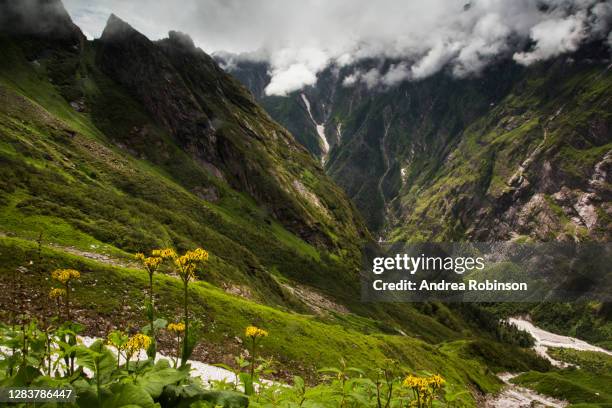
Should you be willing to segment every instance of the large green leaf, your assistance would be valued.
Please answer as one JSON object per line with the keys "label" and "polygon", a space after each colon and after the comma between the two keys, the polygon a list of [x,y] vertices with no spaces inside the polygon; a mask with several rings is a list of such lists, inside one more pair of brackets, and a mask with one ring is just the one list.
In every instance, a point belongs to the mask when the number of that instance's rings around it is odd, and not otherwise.
{"label": "large green leaf", "polygon": [[27,365],[19,367],[19,368],[15,376],[5,378],[1,383],[0,381],[0,386],[9,387],[22,387],[30,385],[37,377],[41,376],[40,372],[37,368]]}
{"label": "large green leaf", "polygon": [[121,384],[114,384],[110,387],[111,395],[102,402],[102,406],[105,408],[120,408],[128,406],[135,406],[143,408],[155,408],[160,406],[156,404],[153,399],[145,389],[138,385],[130,383],[123,383]]}
{"label": "large green leaf", "polygon": [[254,394],[254,390],[253,379],[251,375],[247,373],[240,373],[239,376],[240,380],[244,387],[245,394],[250,395]]}
{"label": "large green leaf", "polygon": [[74,349],[76,354],[77,362],[80,366],[90,369],[95,373],[97,364],[97,372],[100,379],[101,383],[107,382],[116,366],[116,358],[112,352],[105,346],[101,340],[97,340],[88,348],[84,346],[76,346]]}
{"label": "large green leaf", "polygon": [[182,386],[170,385],[165,387],[162,395],[159,400],[164,407],[183,408],[192,407],[194,403],[201,401],[211,403],[212,406],[220,406],[224,408],[244,408],[248,407],[249,401],[245,395],[236,392],[228,391],[209,391],[205,390],[201,387],[193,384]]}
{"label": "large green leaf", "polygon": [[160,396],[165,386],[176,383],[188,376],[188,373],[184,371],[180,371],[172,368],[165,368],[160,370],[155,370],[149,371],[140,376],[135,380],[135,384],[140,386],[144,389],[155,399]]}

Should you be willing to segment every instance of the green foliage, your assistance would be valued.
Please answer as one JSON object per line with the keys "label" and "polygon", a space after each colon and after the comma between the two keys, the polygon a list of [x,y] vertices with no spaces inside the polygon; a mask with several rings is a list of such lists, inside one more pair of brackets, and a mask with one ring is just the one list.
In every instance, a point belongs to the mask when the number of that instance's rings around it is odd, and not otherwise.
{"label": "green foliage", "polygon": [[534,307],[530,313],[535,322],[548,330],[584,339],[590,342],[609,348],[612,346],[610,339],[612,339],[612,320],[606,313],[607,308],[611,307],[607,304],[598,302],[590,303],[571,303],[544,304]]}
{"label": "green foliage", "polygon": [[[65,332],[62,328],[50,333],[39,330],[35,322],[31,322],[26,329],[17,330],[5,325],[0,325],[0,345],[9,348],[15,347],[15,337],[31,339],[24,349],[11,353],[17,357],[24,357],[17,370],[7,364],[10,358],[0,360],[0,386],[73,388],[77,394],[76,407],[122,407],[127,406],[152,407],[163,407],[188,406],[199,401],[209,404],[235,408],[248,406],[248,400],[233,392],[206,390],[198,380],[189,376],[189,366],[182,369],[171,368],[167,360],[160,360],[155,363],[151,359],[136,365],[116,365],[117,357],[99,340],[88,347],[75,344],[66,348],[60,344]],[[75,352],[78,369],[71,374],[69,365],[64,363],[62,356],[66,353]],[[33,341],[48,335],[54,339],[50,353],[46,353],[44,343]],[[55,365],[52,374],[45,374],[44,369],[48,365]],[[121,343],[116,332],[111,335],[115,343]],[[91,375],[87,374],[84,369],[90,370]]]}
{"label": "green foliage", "polygon": [[299,407],[378,407],[416,407],[420,408],[461,406],[465,406],[462,396],[467,393],[457,391],[451,386],[447,385],[441,376],[429,376],[425,373],[421,376],[410,375],[406,378],[398,371],[391,366],[380,370],[372,377],[368,376],[363,370],[348,366],[342,359],[339,367],[329,367],[319,370],[324,374],[322,383],[309,388],[301,377],[294,377],[292,387],[273,384],[261,389],[251,400],[251,407],[267,407],[278,406],[290,408]]}
{"label": "green foliage", "polygon": [[551,366],[549,362],[536,354],[533,350],[521,348],[516,346],[510,346],[482,339],[469,342],[464,349],[466,358],[477,358],[496,372],[522,372],[530,369],[544,372],[550,370]]}
{"label": "green foliage", "polygon": [[531,371],[514,378],[513,382],[536,390],[541,393],[569,401],[574,404],[589,403],[599,406],[606,406],[612,403],[612,394],[609,386],[612,382],[612,357],[603,353],[562,349],[554,349],[550,351],[552,357],[578,366],[571,366],[567,368],[555,370],[544,373]]}
{"label": "green foliage", "polygon": [[[197,281],[190,284],[190,310],[203,324],[192,331],[203,345],[224,354],[236,348],[235,337],[243,333],[246,326],[253,324],[266,328],[270,334],[265,340],[263,349],[256,352],[265,360],[257,360],[256,369],[273,356],[276,361],[272,367],[303,376],[310,383],[316,380],[316,368],[334,365],[341,356],[352,367],[367,367],[369,371],[384,367],[387,357],[391,356],[399,361],[404,371],[424,371],[441,373],[456,390],[467,390],[470,386],[488,393],[499,389],[501,384],[484,364],[464,358],[456,348],[447,348],[444,344],[433,346],[415,338],[383,331],[363,317],[347,315],[336,321],[332,317],[320,318],[277,309],[231,295],[205,282]],[[142,289],[148,287],[148,273],[143,270],[108,266],[54,249],[43,247],[42,255],[51,271],[60,266],[74,268],[82,271],[79,286],[72,299],[74,307],[82,310],[81,315],[114,322],[121,327],[144,327],[148,320],[143,313],[135,314],[125,310],[139,310],[143,297]],[[159,273],[155,279],[157,314],[161,318],[174,322],[182,297],[182,285],[178,278]],[[36,244],[12,238],[0,238],[0,281],[8,285],[10,270],[27,262],[37,251]],[[49,283],[29,271],[18,276],[23,285],[36,291],[47,293]],[[471,394],[461,397],[465,404],[471,405],[472,398]],[[4,313],[0,318],[5,320],[10,317]],[[242,363],[238,362],[231,367],[239,367]],[[225,388],[233,389],[232,383]]]}

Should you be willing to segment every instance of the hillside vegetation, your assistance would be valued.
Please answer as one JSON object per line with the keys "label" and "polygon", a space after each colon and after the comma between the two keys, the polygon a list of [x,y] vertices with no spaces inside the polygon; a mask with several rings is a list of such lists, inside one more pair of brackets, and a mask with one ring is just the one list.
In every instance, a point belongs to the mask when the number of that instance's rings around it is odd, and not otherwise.
{"label": "hillside vegetation", "polygon": [[[153,42],[113,15],[100,39],[88,42],[57,1],[42,1],[41,16],[49,30],[42,33],[26,26],[1,28],[0,40],[0,320],[7,347],[23,340],[21,368],[51,361],[50,354],[33,363],[27,360],[28,338],[48,335],[61,302],[67,311],[60,325],[82,324],[83,334],[105,338],[119,329],[133,337],[147,332],[155,341],[153,311],[165,322],[177,322],[189,303],[191,332],[197,340],[193,358],[241,370],[239,357],[245,353],[244,327],[257,326],[268,332],[260,354],[275,368],[262,376],[299,385],[292,377],[300,374],[308,386],[320,385],[325,393],[344,393],[345,381],[364,392],[373,390],[366,380],[374,378],[392,363],[398,368],[389,386],[405,375],[407,391],[430,386],[441,392],[439,374],[462,405],[474,406],[482,394],[498,391],[502,385],[494,373],[506,370],[549,371],[549,365],[526,348],[525,335],[498,323],[498,315],[473,305],[417,304],[364,304],[359,299],[359,272],[362,246],[372,240],[363,220],[345,193],[325,173],[319,162],[284,129],[270,118],[241,84],[224,72],[184,34],[172,31],[167,39]],[[183,277],[173,264],[163,264],[152,281],[134,254],[151,254],[156,248],[170,248],[177,253],[205,248],[207,261]],[[131,380],[170,368],[147,362],[130,370],[129,364],[108,373],[108,390],[126,376]],[[6,357],[0,381],[30,385],[39,375],[30,377],[12,372],[18,357]],[[110,356],[100,343],[87,349],[77,347],[75,333],[70,332],[69,360],[77,352],[94,359]],[[89,398],[100,376],[82,377],[82,373],[69,372],[61,381],[75,374]],[[331,389],[326,389],[319,370],[331,366],[341,368]],[[175,339],[160,330],[159,349],[171,353]],[[73,288],[53,275],[65,269],[75,271]],[[186,374],[168,374],[186,386],[194,385]],[[11,13],[10,3],[0,2],[0,11]],[[162,394],[149,390],[148,403]],[[348,377],[346,367],[356,367]]]}

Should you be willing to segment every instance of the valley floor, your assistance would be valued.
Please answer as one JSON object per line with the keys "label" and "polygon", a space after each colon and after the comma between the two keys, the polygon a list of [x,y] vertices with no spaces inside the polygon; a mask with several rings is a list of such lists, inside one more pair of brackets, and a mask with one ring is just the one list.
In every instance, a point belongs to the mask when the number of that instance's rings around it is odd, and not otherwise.
{"label": "valley floor", "polygon": [[[571,368],[579,369],[578,365],[555,358],[549,354],[549,349],[558,348],[576,350],[582,352],[594,352],[612,356],[612,352],[597,346],[592,345],[582,340],[568,336],[564,336],[547,331],[538,327],[525,317],[515,317],[507,319],[511,323],[531,334],[535,341],[533,348],[540,355],[550,361],[552,365],[560,369]],[[543,406],[557,408],[561,408],[571,405],[568,401],[541,394],[531,389],[516,384],[511,382],[523,373],[500,373],[499,378],[507,385],[499,395],[491,395],[483,403],[484,408],[503,408],[524,407]],[[595,392],[593,396],[599,396],[599,392]]]}

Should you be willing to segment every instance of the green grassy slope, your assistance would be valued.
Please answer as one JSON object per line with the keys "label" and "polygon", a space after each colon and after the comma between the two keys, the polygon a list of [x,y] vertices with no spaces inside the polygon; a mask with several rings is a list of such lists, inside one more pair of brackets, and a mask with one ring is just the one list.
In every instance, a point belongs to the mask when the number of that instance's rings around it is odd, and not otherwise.
{"label": "green grassy slope", "polygon": [[[272,272],[323,287],[327,275],[338,275],[340,285],[350,282],[349,270],[338,256],[314,247],[285,229],[250,198],[211,176],[182,150],[139,109],[138,105],[100,73],[95,71],[85,80],[92,112],[78,113],[65,100],[59,89],[48,82],[49,71],[56,68],[53,60],[35,64],[27,62],[21,48],[4,38],[1,49],[3,56],[0,71],[2,105],[0,109],[2,177],[2,229],[31,239],[44,230],[47,241],[89,249],[94,245],[112,252],[117,248],[130,252],[173,244],[181,249],[201,245],[213,252],[216,273],[211,279],[218,283],[250,284],[280,302],[279,293],[270,293],[268,288],[275,287]],[[146,139],[131,138],[135,146],[127,146],[112,138],[117,133],[128,139],[130,126],[145,121],[148,131]],[[209,202],[197,194],[207,189],[215,192],[216,197]],[[140,155],[136,150],[138,142],[144,146]],[[112,113],[100,112],[104,105]]]}
{"label": "green grassy slope", "polygon": [[[211,363],[231,363],[228,356],[240,354],[243,346],[237,339],[247,325],[254,324],[267,329],[271,335],[264,340],[263,356],[274,358],[282,379],[286,375],[300,373],[312,381],[316,378],[316,369],[326,366],[337,366],[339,358],[344,358],[349,365],[372,371],[387,364],[389,359],[397,360],[404,371],[425,371],[441,373],[453,386],[472,392],[464,395],[464,403],[474,405],[477,392],[497,392],[502,385],[493,373],[518,367],[546,370],[546,365],[534,353],[477,338],[446,341],[435,344],[414,338],[419,334],[415,327],[411,333],[415,336],[386,333],[375,320],[352,315],[331,314],[322,316],[294,312],[264,305],[230,294],[207,282],[200,280],[191,285],[190,296],[191,308],[202,343],[196,350],[195,357]],[[59,249],[43,247],[40,257],[36,243],[17,238],[0,237],[0,290],[25,302],[12,302],[3,295],[1,319],[8,322],[12,313],[25,310],[41,317],[57,314],[56,305],[45,296],[53,283],[43,278],[56,267],[76,268],[82,272],[80,280],[75,283],[73,315],[86,326],[86,334],[102,336],[112,327],[136,328],[147,324],[142,308],[145,295],[142,290],[147,284],[147,275],[143,270],[113,266],[67,253]],[[181,306],[181,284],[177,277],[159,274],[155,278],[156,302],[161,316],[173,321]],[[171,339],[161,338],[162,349],[170,349]],[[483,354],[496,356],[494,364],[482,359]],[[202,278],[215,270],[213,265],[203,269]]]}

